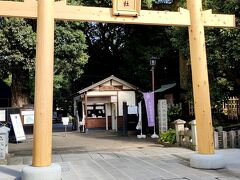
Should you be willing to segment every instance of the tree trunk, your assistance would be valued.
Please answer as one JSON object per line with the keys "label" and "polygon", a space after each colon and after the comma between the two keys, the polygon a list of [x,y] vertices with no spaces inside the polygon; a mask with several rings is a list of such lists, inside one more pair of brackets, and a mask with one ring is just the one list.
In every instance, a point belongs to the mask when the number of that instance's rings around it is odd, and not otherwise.
{"label": "tree trunk", "polygon": [[181,51],[179,49],[179,67],[180,83],[180,88],[186,90],[190,89],[189,88],[189,82],[191,82],[191,72],[190,65],[187,64],[185,59]]}
{"label": "tree trunk", "polygon": [[11,104],[12,102],[12,107],[23,107],[23,105],[28,104],[29,104],[29,97],[30,93],[29,88],[29,73],[25,71],[21,70],[14,70],[16,71],[12,72],[12,82],[11,86],[12,96]]}

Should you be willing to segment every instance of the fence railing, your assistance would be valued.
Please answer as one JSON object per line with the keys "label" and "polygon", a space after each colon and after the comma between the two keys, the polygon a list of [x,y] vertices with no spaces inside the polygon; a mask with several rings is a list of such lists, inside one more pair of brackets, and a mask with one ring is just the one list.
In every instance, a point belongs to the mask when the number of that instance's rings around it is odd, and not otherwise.
{"label": "fence railing", "polygon": [[[185,127],[186,121],[179,119],[174,122],[175,123],[176,139],[178,145],[181,146],[194,150],[197,150],[197,138],[196,125],[196,121],[194,120],[189,123],[191,125],[191,129]],[[219,149],[236,148],[240,148],[240,130],[223,131],[222,128],[219,128],[218,131],[214,131],[214,139],[215,149]]]}
{"label": "fence railing", "polygon": [[195,147],[193,146],[192,139],[192,130],[191,130],[187,128],[184,129],[186,130],[180,131],[179,132],[179,145],[182,146],[186,147],[190,149],[194,149],[195,151]]}
{"label": "fence railing", "polygon": [[[225,114],[228,118],[229,119],[234,120],[238,120],[240,117],[240,102],[239,97],[233,97],[235,96],[231,97],[230,97],[226,100],[222,102],[222,109],[217,111],[221,111],[221,113]],[[189,101],[188,104],[189,115],[192,116],[194,116],[194,105],[192,101]]]}
{"label": "fence railing", "polygon": [[239,114],[240,116],[240,111],[239,98],[237,97],[229,97],[228,100],[223,102],[223,113],[228,116],[228,119],[238,119]]}
{"label": "fence railing", "polygon": [[196,121],[194,120],[189,123],[191,125],[191,129],[190,129],[186,127],[185,126],[186,121],[179,119],[174,121],[175,125],[176,136],[176,140],[178,145],[181,146],[194,150],[198,149],[197,148],[196,128]]}
{"label": "fence railing", "polygon": [[232,131],[216,131],[214,132],[214,136],[215,148],[218,149],[236,148],[240,148],[240,130],[235,130],[237,131],[230,130]]}

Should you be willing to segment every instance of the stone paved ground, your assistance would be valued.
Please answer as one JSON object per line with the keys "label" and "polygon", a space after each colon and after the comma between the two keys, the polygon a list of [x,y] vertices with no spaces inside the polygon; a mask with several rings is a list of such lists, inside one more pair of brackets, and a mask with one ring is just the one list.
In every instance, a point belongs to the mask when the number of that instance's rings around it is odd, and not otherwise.
{"label": "stone paved ground", "polygon": [[[144,140],[135,138],[135,136],[127,137],[122,137],[112,133],[97,133],[91,134],[69,133],[65,135],[64,133],[54,133],[53,140],[54,147],[53,162],[61,164],[62,170],[62,179],[65,180],[217,180],[235,180],[240,179],[240,149],[224,150],[216,152],[223,154],[227,161],[227,168],[219,170],[200,170],[189,167],[189,158],[193,151],[184,148],[170,147],[163,147],[156,143],[156,140],[148,139]],[[13,156],[8,159],[9,166],[0,166],[0,180],[19,179],[22,167],[31,164],[31,139],[26,142],[18,144],[10,144],[10,152]]]}

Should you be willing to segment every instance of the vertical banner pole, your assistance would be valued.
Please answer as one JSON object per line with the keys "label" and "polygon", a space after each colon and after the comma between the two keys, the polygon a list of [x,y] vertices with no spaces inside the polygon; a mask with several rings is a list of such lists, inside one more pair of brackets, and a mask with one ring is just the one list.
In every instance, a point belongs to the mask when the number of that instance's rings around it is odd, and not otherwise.
{"label": "vertical banner pole", "polygon": [[127,102],[123,102],[123,134],[124,136],[128,136],[128,116],[127,118],[128,114],[128,109]]}
{"label": "vertical banner pole", "polygon": [[52,118],[53,96],[53,76],[54,54],[54,0],[38,0],[37,35],[37,42],[36,61],[35,84],[35,114],[34,131],[33,154],[33,160],[32,164],[37,167],[48,166],[51,164],[52,148]]}
{"label": "vertical banner pole", "polygon": [[198,148],[199,154],[214,154],[213,133],[211,110],[210,100],[209,87],[208,75],[207,62],[205,42],[204,27],[203,17],[202,12],[202,0],[187,0],[187,6],[190,12],[190,16],[191,24],[188,28],[189,32],[191,59],[192,76],[193,86],[194,103],[196,123],[197,130]]}

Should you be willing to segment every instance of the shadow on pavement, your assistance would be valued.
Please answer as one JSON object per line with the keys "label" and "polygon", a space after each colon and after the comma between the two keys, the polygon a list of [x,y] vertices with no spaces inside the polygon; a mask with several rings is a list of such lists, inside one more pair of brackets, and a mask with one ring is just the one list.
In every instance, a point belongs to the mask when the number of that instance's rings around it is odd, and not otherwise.
{"label": "shadow on pavement", "polygon": [[[20,180],[21,178],[21,172],[13,169],[11,169],[6,166],[1,166],[0,169],[1,174],[4,174],[9,177],[9,176],[12,177],[16,177],[13,179],[17,180]],[[5,177],[0,177],[3,178]]]}

